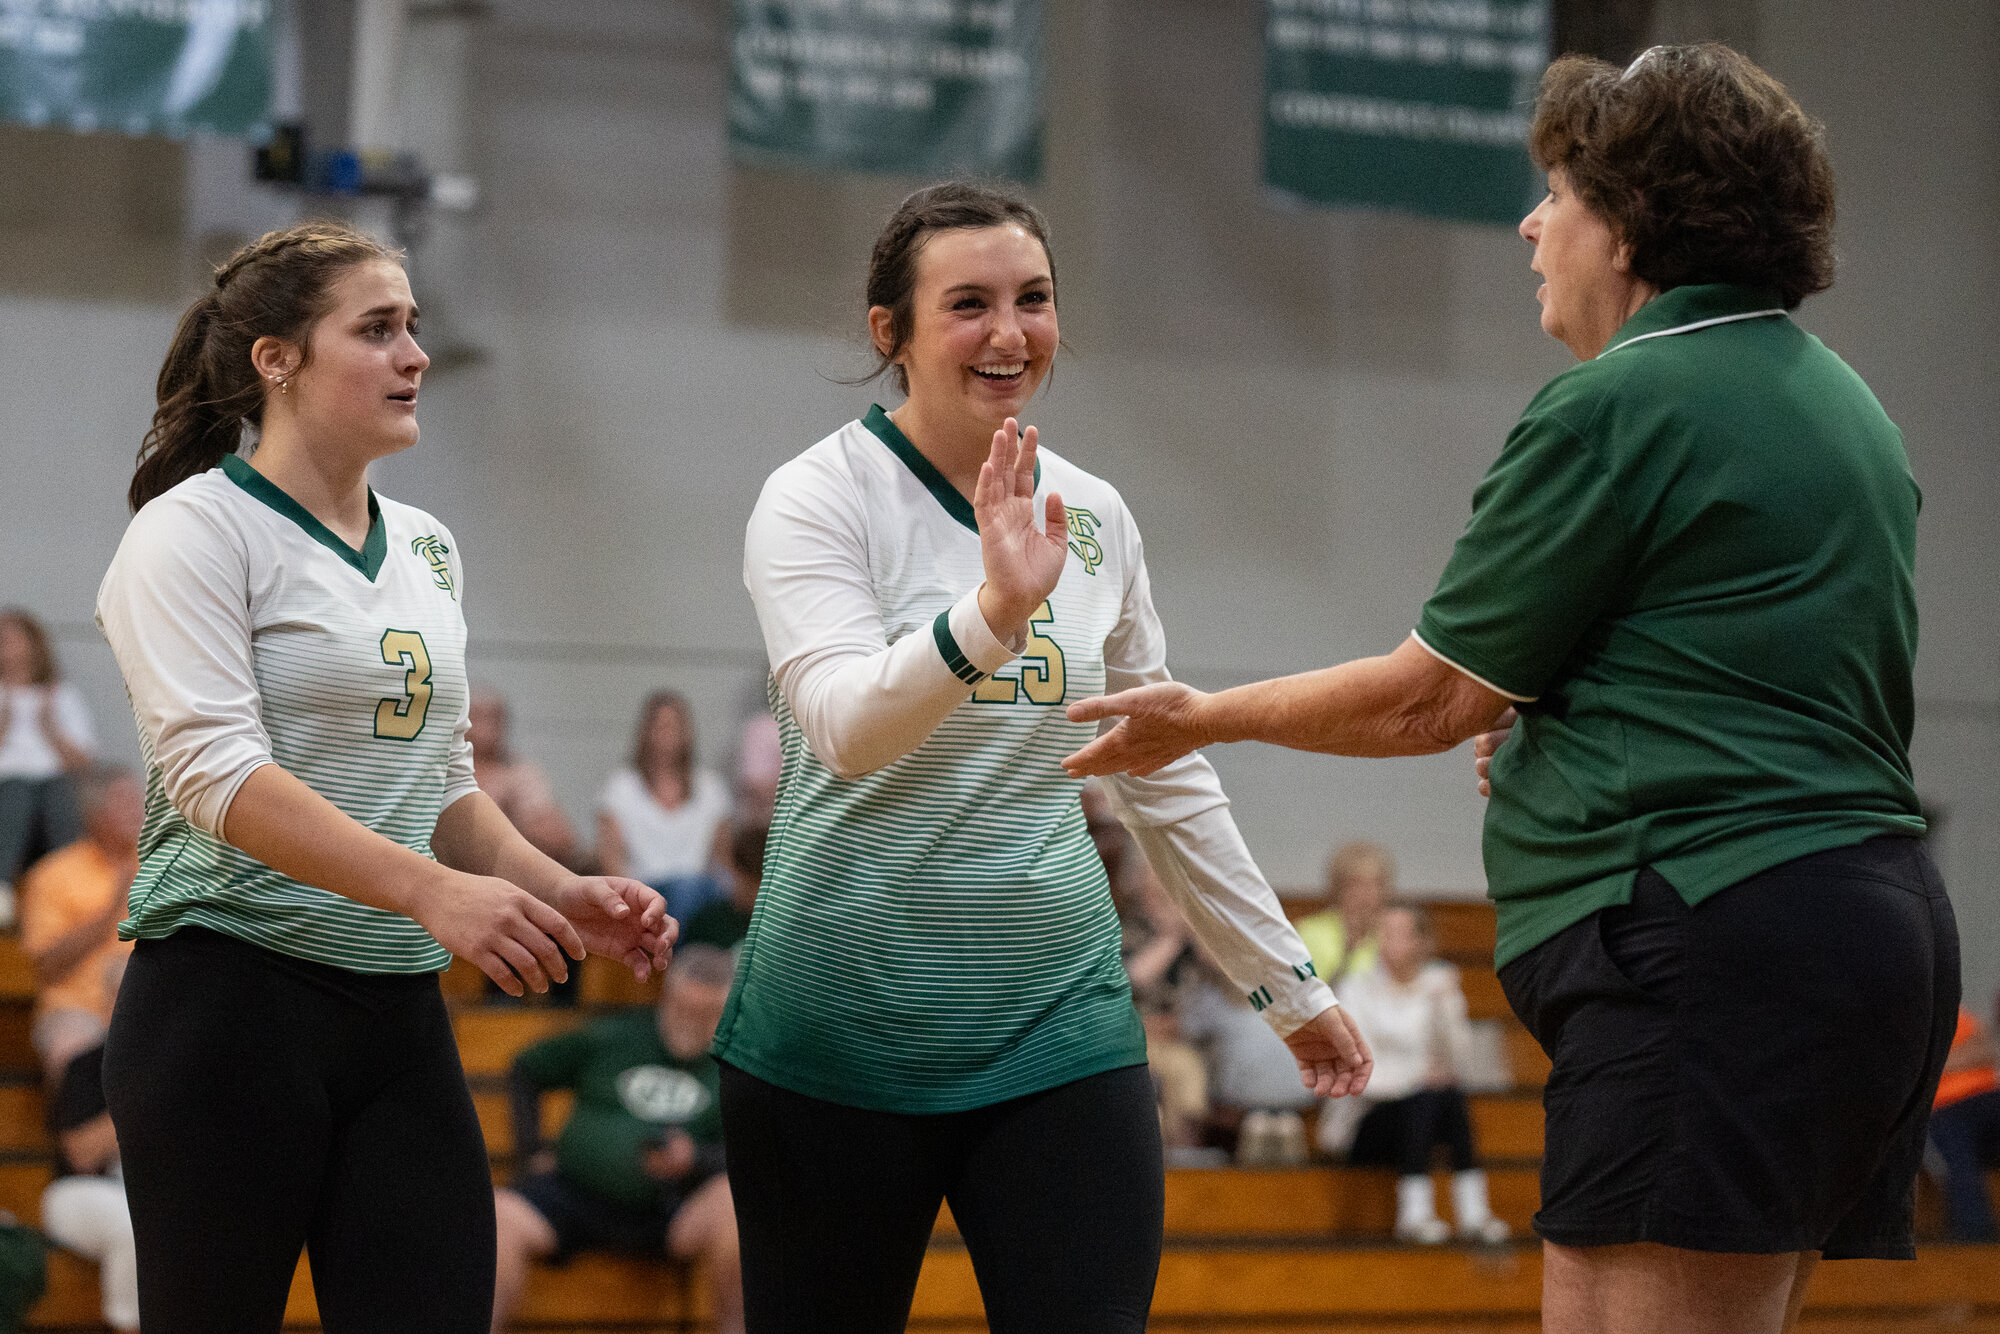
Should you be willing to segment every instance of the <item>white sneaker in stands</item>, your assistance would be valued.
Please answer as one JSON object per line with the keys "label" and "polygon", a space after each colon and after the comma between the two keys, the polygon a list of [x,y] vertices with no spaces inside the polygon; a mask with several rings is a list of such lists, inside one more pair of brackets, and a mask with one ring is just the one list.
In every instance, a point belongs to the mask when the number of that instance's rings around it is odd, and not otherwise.
{"label": "white sneaker in stands", "polygon": [[1439,1245],[1449,1240],[1451,1233],[1449,1225],[1439,1218],[1435,1216],[1397,1225],[1394,1236],[1399,1240],[1425,1245]]}

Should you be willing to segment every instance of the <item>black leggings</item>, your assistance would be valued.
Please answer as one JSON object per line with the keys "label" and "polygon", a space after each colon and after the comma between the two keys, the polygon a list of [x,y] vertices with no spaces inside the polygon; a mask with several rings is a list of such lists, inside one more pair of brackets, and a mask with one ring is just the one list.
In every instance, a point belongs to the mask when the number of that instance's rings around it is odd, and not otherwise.
{"label": "black leggings", "polygon": [[1465,1096],[1458,1088],[1429,1088],[1400,1099],[1382,1102],[1371,1108],[1358,1127],[1348,1160],[1356,1166],[1392,1167],[1405,1176],[1428,1173],[1434,1148],[1447,1148],[1451,1170],[1464,1172],[1477,1166]]}
{"label": "black leggings", "polygon": [[725,1064],[722,1068],[722,1102],[731,1186],[739,1224],[749,1334],[900,1334],[906,1325],[918,1276],[941,1202],[948,1201],[971,1256],[992,1334],[1137,1334],[1145,1329],[1162,1249],[1165,1175],[1153,1089],[1146,1066],[1126,1067],[978,1110],[940,1115],[886,1114],[823,1101],[780,1088]]}
{"label": "black leggings", "polygon": [[279,1329],[301,1247],[309,1254],[321,1320],[329,1334],[483,1334],[490,1324],[495,1258],[495,1213],[484,1145],[435,975],[365,975],[284,956],[202,928],[185,927],[168,938],[138,943],[122,984],[104,1055],[104,1088],[118,1136],[137,1249],[141,1324],[148,1334],[271,1334]]}

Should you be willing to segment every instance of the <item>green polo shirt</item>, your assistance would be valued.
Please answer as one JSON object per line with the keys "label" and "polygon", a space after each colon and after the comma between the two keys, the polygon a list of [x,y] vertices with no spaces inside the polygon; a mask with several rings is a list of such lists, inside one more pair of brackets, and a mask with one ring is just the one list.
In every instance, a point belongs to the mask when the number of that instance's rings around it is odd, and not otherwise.
{"label": "green polo shirt", "polygon": [[517,1055],[512,1069],[539,1089],[566,1088],[575,1090],[575,1107],[557,1142],[557,1168],[563,1176],[607,1200],[643,1207],[656,1200],[660,1187],[644,1170],[644,1154],[673,1129],[687,1132],[700,1150],[721,1144],[718,1064],[706,1053],[685,1061],[671,1054],[660,1037],[655,1009],[646,1005],[614,1013],[577,1030],[544,1040]]}
{"label": "green polo shirt", "polygon": [[1418,624],[1418,638],[1436,655],[1518,702],[1522,721],[1494,758],[1483,848],[1490,893],[1499,907],[1498,966],[1601,908],[1629,901],[1638,869],[1651,865],[1691,904],[1785,860],[1886,834],[1924,834],[1908,758],[1917,621],[1913,581],[1915,523],[1920,500],[1897,429],[1862,380],[1837,356],[1791,321],[1769,294],[1728,285],[1669,289],[1632,316],[1598,357],[1559,375],[1534,398],[1475,494],[1472,518]]}

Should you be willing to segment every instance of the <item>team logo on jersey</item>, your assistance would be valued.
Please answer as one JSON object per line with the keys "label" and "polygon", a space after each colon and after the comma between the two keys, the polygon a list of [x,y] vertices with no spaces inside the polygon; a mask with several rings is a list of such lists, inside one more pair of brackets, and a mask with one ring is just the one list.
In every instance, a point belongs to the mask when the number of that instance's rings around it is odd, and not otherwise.
{"label": "team logo on jersey", "polygon": [[706,1110],[711,1100],[710,1091],[697,1078],[683,1071],[659,1065],[644,1065],[628,1068],[617,1077],[616,1086],[621,1103],[629,1113],[640,1120],[663,1124],[684,1124]]}
{"label": "team logo on jersey", "polygon": [[450,549],[434,534],[417,537],[411,543],[411,548],[415,554],[426,561],[431,568],[436,586],[455,598],[454,582],[446,558]]}
{"label": "team logo on jersey", "polygon": [[1100,521],[1091,511],[1074,508],[1067,508],[1068,529],[1070,536],[1069,549],[1076,554],[1083,563],[1086,574],[1094,575],[1104,556],[1103,549],[1094,536]]}

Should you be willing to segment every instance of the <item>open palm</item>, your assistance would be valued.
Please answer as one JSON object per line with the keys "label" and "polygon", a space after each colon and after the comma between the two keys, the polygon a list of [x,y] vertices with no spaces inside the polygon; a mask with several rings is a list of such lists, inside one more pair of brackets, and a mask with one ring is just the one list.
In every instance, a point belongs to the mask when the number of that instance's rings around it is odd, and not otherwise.
{"label": "open palm", "polygon": [[1034,499],[1037,430],[1030,425],[1023,434],[1011,416],[994,436],[988,460],[982,465],[974,496],[987,589],[993,596],[988,618],[996,632],[1018,628],[1051,593],[1060,579],[1067,557],[1067,513],[1059,495],[1051,491],[1039,516]]}

